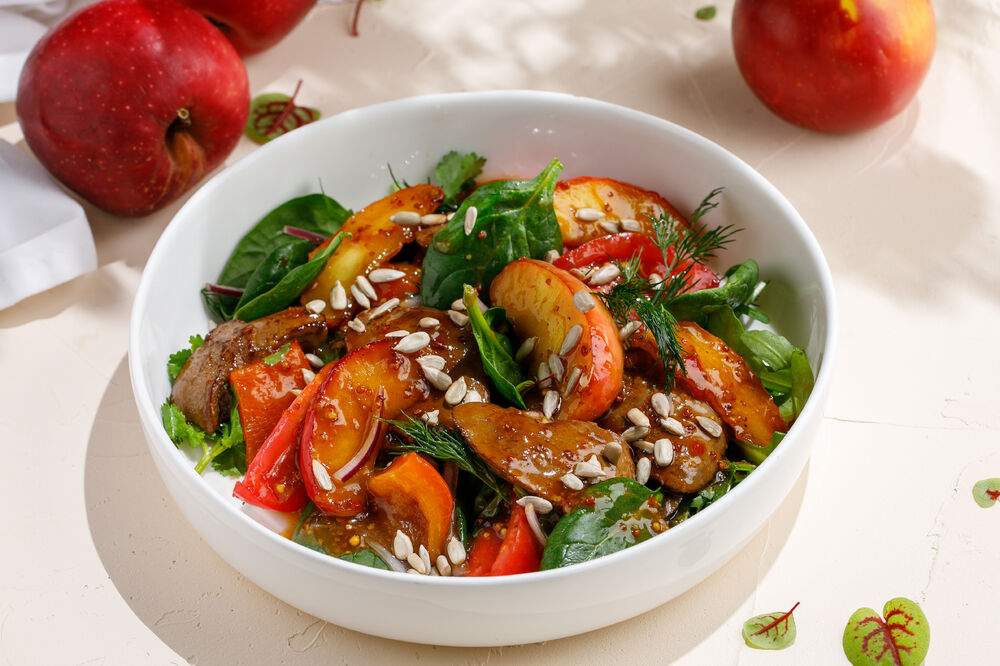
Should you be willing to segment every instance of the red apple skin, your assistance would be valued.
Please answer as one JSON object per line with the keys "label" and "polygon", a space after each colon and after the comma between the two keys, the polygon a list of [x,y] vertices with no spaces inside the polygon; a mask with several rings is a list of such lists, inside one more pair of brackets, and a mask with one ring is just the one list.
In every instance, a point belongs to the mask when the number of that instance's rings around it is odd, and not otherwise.
{"label": "red apple skin", "polygon": [[317,3],[317,0],[179,0],[184,4],[196,10],[215,24],[231,42],[242,56],[256,54],[273,46],[294,29]]}
{"label": "red apple skin", "polygon": [[732,22],[732,37],[736,59],[743,77],[760,100],[781,118],[806,128],[833,133],[855,132],[875,126],[898,114],[915,95],[929,67],[935,47],[936,31],[933,9],[929,0],[736,0]]}
{"label": "red apple skin", "polygon": [[70,15],[43,37],[30,54],[20,77],[16,108],[26,141],[40,162],[60,181],[96,206],[119,216],[142,216],[161,208],[181,195],[226,158],[241,137],[249,111],[249,92],[246,72],[238,53],[213,25],[198,13],[171,0],[104,0]]}

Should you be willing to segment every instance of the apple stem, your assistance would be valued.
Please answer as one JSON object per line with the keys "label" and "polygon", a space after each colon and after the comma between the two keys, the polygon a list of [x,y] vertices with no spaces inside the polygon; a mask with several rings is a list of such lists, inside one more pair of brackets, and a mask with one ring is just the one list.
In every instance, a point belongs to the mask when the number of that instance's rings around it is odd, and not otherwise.
{"label": "apple stem", "polygon": [[191,119],[189,109],[183,108],[178,109],[176,113],[176,123],[178,123],[180,127],[186,128],[191,126]]}
{"label": "apple stem", "polygon": [[302,85],[302,81],[300,78],[292,95],[285,105],[285,106],[275,120],[264,133],[265,137],[269,135],[277,129],[280,128],[285,120],[292,112],[296,107],[294,102],[296,97],[299,92]]}
{"label": "apple stem", "polygon": [[358,25],[361,7],[364,1],[365,0],[356,0],[355,10],[353,16],[351,27],[351,36],[355,37],[359,37]]}

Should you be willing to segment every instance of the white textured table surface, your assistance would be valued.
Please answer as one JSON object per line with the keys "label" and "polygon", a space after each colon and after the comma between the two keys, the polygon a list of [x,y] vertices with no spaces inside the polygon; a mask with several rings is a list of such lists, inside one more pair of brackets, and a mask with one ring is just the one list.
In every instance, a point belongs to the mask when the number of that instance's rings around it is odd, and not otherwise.
{"label": "white textured table surface", "polygon": [[[290,89],[303,78],[302,102],[332,114],[344,109],[415,94],[499,88],[549,89],[593,97],[650,112],[703,134],[746,160],[787,195],[816,233],[834,272],[842,318],[839,364],[820,436],[807,469],[761,533],[719,572],[681,597],[632,621],[574,638],[502,649],[452,649],[392,642],[337,628],[289,607],[250,584],[211,551],[180,516],[153,468],[139,425],[127,377],[127,324],[130,304],[148,253],[180,202],[144,220],[122,221],[88,209],[98,247],[100,269],[0,312],[0,503],[6,509],[0,518],[0,664],[481,663],[846,664],[839,640],[852,611],[904,595],[922,604],[932,630],[929,664],[965,664],[1000,651],[996,601],[1000,596],[1000,507],[981,509],[972,501],[971,486],[980,478],[1000,476],[1000,198],[1000,5],[994,0],[938,2],[938,48],[931,71],[915,103],[883,127],[853,136],[826,136],[794,128],[767,112],[746,88],[734,64],[729,36],[730,2],[708,23],[693,19],[703,0],[560,0],[525,2],[383,0],[364,4],[358,38],[347,36],[351,5],[322,5],[284,43],[248,61],[252,93]],[[750,615],[789,608],[797,600],[798,641],[784,652],[757,652],[744,646],[739,628]],[[0,105],[0,137],[18,138],[11,105]],[[230,161],[254,149],[245,139]]]}

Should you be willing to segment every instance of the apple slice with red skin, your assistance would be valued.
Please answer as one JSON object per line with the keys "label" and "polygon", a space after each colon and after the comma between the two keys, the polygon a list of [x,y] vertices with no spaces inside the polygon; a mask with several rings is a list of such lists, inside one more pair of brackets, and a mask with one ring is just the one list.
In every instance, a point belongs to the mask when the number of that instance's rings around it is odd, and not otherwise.
{"label": "apple slice with red skin", "polygon": [[[558,182],[554,190],[553,203],[562,234],[564,245],[569,248],[575,247],[585,242],[611,233],[599,225],[601,221],[634,220],[640,224],[640,229],[629,229],[625,231],[636,231],[655,238],[655,232],[649,217],[658,218],[664,213],[672,215],[685,226],[689,226],[684,216],[667,200],[656,192],[614,179],[584,176]],[[604,213],[605,217],[598,220],[580,220],[576,214],[579,209],[592,209]]]}
{"label": "apple slice with red skin", "polygon": [[297,26],[317,3],[317,0],[178,0],[182,3],[201,13],[221,31],[243,57],[258,53],[276,44]]}
{"label": "apple slice with red skin", "polygon": [[339,516],[355,515],[364,509],[367,497],[367,483],[383,438],[383,419],[396,418],[401,411],[430,396],[430,389],[418,365],[412,358],[394,351],[393,347],[399,341],[390,339],[371,343],[349,354],[339,361],[320,389],[303,429],[300,454],[300,467],[307,493],[320,511]]}
{"label": "apple slice with red skin", "polygon": [[[400,190],[369,205],[353,214],[338,231],[350,233],[350,237],[344,238],[340,245],[330,258],[318,278],[300,295],[302,304],[318,299],[326,303],[323,313],[330,323],[340,322],[357,308],[349,290],[360,275],[365,275],[399,252],[405,244],[413,240],[415,227],[399,225],[391,221],[393,214],[401,212],[414,212],[420,215],[432,213],[440,206],[444,196],[439,186],[422,184]],[[348,310],[333,310],[329,303],[331,290],[338,280],[348,293]],[[327,244],[329,240],[314,250],[313,255]]]}
{"label": "apple slice with red skin", "polygon": [[17,96],[17,114],[28,145],[42,164],[57,178],[88,201],[111,213],[123,216],[142,216],[167,205],[227,158],[242,134],[250,108],[247,74],[238,53],[213,25],[193,10],[170,0],[106,0],[87,6],[64,19],[36,44],[22,69]]}
{"label": "apple slice with red skin", "polygon": [[600,301],[592,296],[593,307],[584,313],[574,304],[574,294],[582,291],[589,294],[590,288],[569,272],[542,261],[524,258],[511,263],[493,280],[490,289],[492,304],[503,307],[520,339],[538,338],[529,357],[529,367],[533,376],[542,361],[548,361],[551,354],[558,354],[569,331],[576,325],[581,327],[580,339],[569,352],[560,357],[565,368],[562,382],[566,382],[575,367],[581,371],[575,386],[563,397],[557,418],[567,419],[594,420],[608,409],[621,389],[623,378],[624,353],[614,320]]}

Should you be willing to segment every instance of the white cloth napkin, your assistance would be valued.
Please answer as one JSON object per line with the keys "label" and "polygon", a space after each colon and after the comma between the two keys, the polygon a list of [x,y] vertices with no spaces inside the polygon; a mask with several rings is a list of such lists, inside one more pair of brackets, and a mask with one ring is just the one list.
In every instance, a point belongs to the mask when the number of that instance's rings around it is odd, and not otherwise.
{"label": "white cloth napkin", "polygon": [[38,163],[6,141],[0,140],[0,310],[27,297],[72,279],[97,267],[96,248],[83,208],[60,188],[52,178]]}

